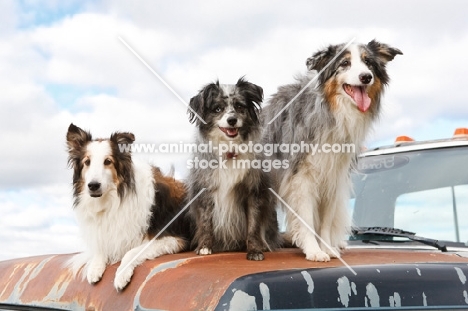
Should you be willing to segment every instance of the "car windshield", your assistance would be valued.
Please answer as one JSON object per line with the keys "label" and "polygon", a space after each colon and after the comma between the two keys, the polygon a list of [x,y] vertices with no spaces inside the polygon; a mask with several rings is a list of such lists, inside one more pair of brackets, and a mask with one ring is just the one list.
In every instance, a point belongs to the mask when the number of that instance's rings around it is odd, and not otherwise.
{"label": "car windshield", "polygon": [[350,203],[350,207],[353,217],[353,225],[357,227],[385,227],[398,228],[416,233],[417,235],[439,240],[461,242],[468,245],[468,147],[453,147],[447,148],[430,149],[402,152],[384,155],[366,156],[359,159],[358,166],[352,176],[354,190]]}

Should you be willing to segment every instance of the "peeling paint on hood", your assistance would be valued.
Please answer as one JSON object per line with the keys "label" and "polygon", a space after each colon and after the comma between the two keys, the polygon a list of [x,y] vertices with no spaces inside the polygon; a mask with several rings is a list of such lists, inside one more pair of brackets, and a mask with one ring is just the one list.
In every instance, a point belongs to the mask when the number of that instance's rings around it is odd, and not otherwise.
{"label": "peeling paint on hood", "polygon": [[0,262],[0,303],[8,303],[78,310],[229,310],[230,306],[240,305],[264,310],[273,309],[342,307],[385,306],[412,305],[417,306],[442,304],[468,306],[468,259],[449,253],[427,251],[350,249],[345,251],[342,258],[356,271],[357,275],[352,274],[338,259],[323,263],[306,261],[300,249],[284,249],[280,251],[265,253],[265,261],[258,262],[245,260],[245,253],[224,253],[207,256],[198,256],[191,252],[164,256],[145,262],[137,267],[130,283],[122,292],[117,292],[112,285],[118,264],[110,265],[106,270],[101,281],[94,285],[88,284],[84,279],[74,277],[72,271],[64,266],[73,255],[48,255],[4,261]]}

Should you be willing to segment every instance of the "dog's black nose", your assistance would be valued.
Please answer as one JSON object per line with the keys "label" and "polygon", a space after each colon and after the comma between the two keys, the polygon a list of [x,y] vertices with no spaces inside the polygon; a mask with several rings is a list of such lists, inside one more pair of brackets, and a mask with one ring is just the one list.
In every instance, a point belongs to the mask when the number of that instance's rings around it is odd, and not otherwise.
{"label": "dog's black nose", "polygon": [[372,78],[373,78],[371,74],[367,73],[363,73],[359,75],[359,77],[360,81],[364,84],[369,84],[371,82]]}
{"label": "dog's black nose", "polygon": [[96,191],[100,189],[101,183],[97,182],[90,182],[89,184],[88,182],[88,187],[90,191]]}
{"label": "dog's black nose", "polygon": [[231,126],[234,126],[237,122],[237,118],[235,117],[230,117],[227,119],[227,123]]}

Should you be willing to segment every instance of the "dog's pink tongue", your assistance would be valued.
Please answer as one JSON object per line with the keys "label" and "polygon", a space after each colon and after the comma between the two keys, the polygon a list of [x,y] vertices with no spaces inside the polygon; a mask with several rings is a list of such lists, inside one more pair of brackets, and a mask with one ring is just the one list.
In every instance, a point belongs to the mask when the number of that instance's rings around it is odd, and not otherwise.
{"label": "dog's pink tongue", "polygon": [[238,132],[238,128],[232,128],[220,127],[218,128],[228,136],[231,137],[233,137],[237,136]]}
{"label": "dog's pink tongue", "polygon": [[370,106],[371,102],[371,100],[367,93],[365,91],[365,87],[355,86],[348,86],[345,90],[354,100],[356,103],[359,110],[363,112],[367,111]]}

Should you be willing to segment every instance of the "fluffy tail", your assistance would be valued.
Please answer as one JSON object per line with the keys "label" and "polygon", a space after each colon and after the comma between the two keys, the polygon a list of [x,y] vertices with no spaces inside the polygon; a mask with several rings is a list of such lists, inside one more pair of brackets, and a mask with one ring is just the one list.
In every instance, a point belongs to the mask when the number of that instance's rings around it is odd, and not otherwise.
{"label": "fluffy tail", "polygon": [[171,177],[173,177],[174,179],[175,173],[175,167],[172,163],[169,171],[166,175],[166,176]]}
{"label": "fluffy tail", "polygon": [[86,276],[86,272],[87,264],[90,259],[90,255],[85,252],[81,252],[83,253],[78,253],[76,254],[67,261],[64,266],[66,268],[71,270],[74,277],[76,278],[80,273],[83,280]]}

